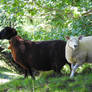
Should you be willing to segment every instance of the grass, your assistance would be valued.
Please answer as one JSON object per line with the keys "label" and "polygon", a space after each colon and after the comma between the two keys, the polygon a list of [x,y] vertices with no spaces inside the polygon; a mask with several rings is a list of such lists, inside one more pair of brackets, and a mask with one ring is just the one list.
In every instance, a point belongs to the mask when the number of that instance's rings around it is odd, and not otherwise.
{"label": "grass", "polygon": [[0,85],[7,82],[11,81],[13,79],[18,77],[20,75],[13,73],[15,72],[12,72],[6,64],[2,61],[0,61]]}
{"label": "grass", "polygon": [[70,79],[69,76],[69,74],[65,74],[61,76],[50,76],[54,73],[51,72],[47,73],[49,72],[44,73],[38,77],[36,77],[36,80],[32,80],[30,76],[28,78],[24,79],[23,78],[22,74],[21,76],[12,72],[12,71],[4,67],[1,67],[0,70],[0,79],[6,79],[10,80],[4,83],[0,83],[0,92],[92,92],[92,74],[91,72],[81,73],[77,74],[74,78]]}
{"label": "grass", "polygon": [[20,78],[13,79],[13,80],[1,85],[0,86],[0,92],[91,92],[92,90],[92,74],[86,74],[82,75],[79,75],[73,79],[71,79],[67,76],[60,77],[50,78],[46,79],[42,77],[36,80],[33,80],[30,78],[24,80]]}

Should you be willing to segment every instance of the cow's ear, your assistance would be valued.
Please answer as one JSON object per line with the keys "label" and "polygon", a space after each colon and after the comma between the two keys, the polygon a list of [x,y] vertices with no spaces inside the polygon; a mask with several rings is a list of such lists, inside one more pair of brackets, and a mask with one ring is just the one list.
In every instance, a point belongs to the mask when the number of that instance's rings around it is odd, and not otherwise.
{"label": "cow's ear", "polygon": [[68,36],[66,36],[65,39],[68,40],[71,38]]}
{"label": "cow's ear", "polygon": [[82,40],[83,36],[82,35],[77,38],[80,40]]}

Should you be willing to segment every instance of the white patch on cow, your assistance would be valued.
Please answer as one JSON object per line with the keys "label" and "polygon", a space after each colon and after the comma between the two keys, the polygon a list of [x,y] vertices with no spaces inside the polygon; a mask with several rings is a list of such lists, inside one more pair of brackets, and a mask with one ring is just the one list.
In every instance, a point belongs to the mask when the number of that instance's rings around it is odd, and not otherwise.
{"label": "white patch on cow", "polygon": [[79,42],[78,38],[72,37],[71,37],[68,43],[69,47],[73,49],[74,51],[77,47],[78,49],[79,43]]}

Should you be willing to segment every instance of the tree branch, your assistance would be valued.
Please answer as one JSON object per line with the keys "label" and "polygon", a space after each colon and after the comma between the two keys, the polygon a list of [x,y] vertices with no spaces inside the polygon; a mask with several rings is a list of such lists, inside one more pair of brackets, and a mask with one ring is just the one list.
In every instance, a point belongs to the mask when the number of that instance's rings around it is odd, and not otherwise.
{"label": "tree branch", "polygon": [[92,10],[88,10],[88,11],[82,14],[82,16],[87,16],[91,14],[92,14]]}

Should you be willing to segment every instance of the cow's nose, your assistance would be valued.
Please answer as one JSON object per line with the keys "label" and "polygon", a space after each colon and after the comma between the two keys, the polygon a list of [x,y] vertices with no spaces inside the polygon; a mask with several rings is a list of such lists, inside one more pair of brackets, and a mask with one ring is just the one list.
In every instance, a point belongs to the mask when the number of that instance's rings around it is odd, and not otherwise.
{"label": "cow's nose", "polygon": [[75,49],[78,45],[74,45]]}

